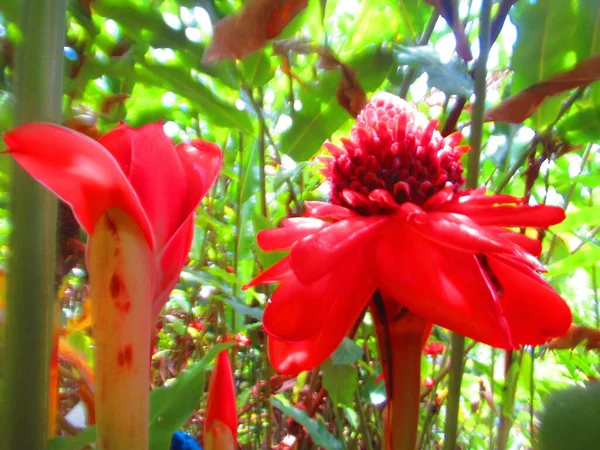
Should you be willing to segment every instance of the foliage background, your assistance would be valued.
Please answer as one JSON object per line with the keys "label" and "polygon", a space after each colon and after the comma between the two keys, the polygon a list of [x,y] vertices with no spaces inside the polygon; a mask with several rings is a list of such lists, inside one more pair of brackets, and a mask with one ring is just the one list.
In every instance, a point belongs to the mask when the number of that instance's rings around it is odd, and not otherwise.
{"label": "foliage background", "polygon": [[[368,314],[356,332],[356,345],[349,340],[319,369],[292,379],[274,374],[267,363],[260,320],[269,292],[240,289],[257,271],[274,263],[282,255],[264,254],[255,246],[255,232],[276,225],[285,217],[302,214],[304,200],[326,199],[328,190],[320,176],[317,156],[325,139],[347,135],[353,119],[342,103],[382,90],[407,96],[428,116],[439,119],[446,132],[457,128],[469,137],[474,84],[470,74],[478,57],[479,0],[442,1],[437,4],[455,4],[474,58],[467,63],[456,53],[453,29],[428,2],[419,0],[311,0],[275,40],[240,60],[207,61],[203,56],[213,36],[213,24],[243,7],[240,0],[74,0],[69,3],[67,36],[64,51],[65,85],[63,116],[66,124],[90,134],[106,132],[122,120],[135,126],[162,119],[166,133],[176,141],[199,137],[219,143],[225,152],[225,164],[220,178],[198,211],[196,233],[189,262],[159,321],[153,359],[153,384],[158,393],[179,375],[179,393],[168,391],[173,405],[160,413],[173,429],[179,426],[200,437],[204,403],[204,379],[189,377],[186,367],[203,374],[209,361],[201,359],[217,342],[241,332],[250,338],[249,346],[238,345],[234,351],[240,420],[240,444],[244,448],[284,447],[294,441],[302,448],[380,448],[383,383],[376,380],[380,370],[373,328]],[[549,280],[572,306],[575,324],[600,328],[598,278],[600,207],[598,140],[600,136],[600,83],[587,81],[562,92],[552,92],[530,118],[520,124],[518,107],[507,112],[518,123],[494,122],[485,123],[480,180],[487,188],[566,208],[569,218],[542,237]],[[597,334],[589,330],[587,346],[574,339],[561,346],[566,349],[526,348],[512,355],[470,342],[461,394],[459,441],[462,448],[497,448],[498,430],[512,423],[508,448],[568,448],[584,448],[594,427],[585,427],[599,409],[584,404],[593,391],[585,391],[579,399],[573,391],[548,410],[548,425],[540,429],[540,418],[554,391],[574,386],[594,388],[598,375]],[[503,0],[494,2],[492,32],[498,32],[487,62],[487,109],[497,105],[500,101],[598,54],[600,50],[600,3],[596,0]],[[66,339],[92,364],[92,337],[86,327],[86,276],[82,259],[78,259],[59,292]],[[434,387],[423,391],[420,448],[434,449],[443,439],[449,351],[437,358],[423,357],[423,374],[434,378]],[[18,28],[18,1],[4,0],[0,6],[0,132],[12,127],[14,53],[19,41],[28,35]],[[63,361],[59,415],[64,416],[79,400],[78,373],[69,362]],[[10,224],[7,216],[8,158],[0,158],[0,257],[6,256]],[[448,331],[435,327],[432,337],[449,345]],[[55,441],[56,448],[80,448],[82,444],[66,439]],[[575,447],[574,436],[584,436],[584,447]],[[63,424],[60,433],[66,435],[76,431]],[[340,103],[339,86],[346,87]]]}

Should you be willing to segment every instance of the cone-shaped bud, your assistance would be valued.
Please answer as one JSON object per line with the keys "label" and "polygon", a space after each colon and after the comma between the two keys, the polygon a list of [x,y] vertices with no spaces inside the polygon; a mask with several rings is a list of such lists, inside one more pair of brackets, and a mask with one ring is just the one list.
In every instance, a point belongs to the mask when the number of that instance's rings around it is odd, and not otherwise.
{"label": "cone-shaped bud", "polygon": [[218,355],[216,363],[210,378],[204,430],[204,450],[235,450],[237,447],[237,418],[235,389],[232,370],[227,351],[223,351]]}

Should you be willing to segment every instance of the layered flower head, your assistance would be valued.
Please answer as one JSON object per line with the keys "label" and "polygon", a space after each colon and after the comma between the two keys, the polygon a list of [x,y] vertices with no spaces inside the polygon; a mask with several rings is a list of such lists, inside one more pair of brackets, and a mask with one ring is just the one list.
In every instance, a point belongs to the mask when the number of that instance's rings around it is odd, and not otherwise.
{"label": "layered flower head", "polygon": [[120,209],[133,219],[143,234],[155,258],[155,292],[153,298],[152,311],[157,314],[166,301],[187,258],[193,235],[193,212],[216,178],[222,164],[222,153],[217,145],[199,139],[174,147],[158,122],[136,129],[122,124],[100,138],[98,142],[72,130],[46,123],[30,123],[5,133],[4,137],[11,154],[26,171],[71,206],[80,225],[91,235],[100,218],[108,209]]}
{"label": "layered flower head", "polygon": [[443,138],[432,123],[412,105],[391,94],[379,94],[372,99],[358,117],[349,139],[343,139],[341,147],[330,143],[325,144],[331,155],[323,158],[326,165],[324,172],[331,186],[330,203],[308,202],[306,217],[285,219],[281,228],[262,231],[257,236],[259,246],[266,251],[289,250],[288,256],[255,278],[249,285],[278,282],[278,286],[265,310],[264,327],[270,336],[269,350],[272,363],[279,372],[292,374],[317,366],[333,352],[362,312],[377,289],[418,316],[469,337],[500,348],[516,348],[523,344],[537,345],[567,331],[572,315],[565,301],[536,273],[543,269],[536,258],[541,252],[541,243],[513,229],[523,227],[545,228],[565,219],[562,208],[543,205],[531,206],[522,199],[507,195],[486,195],[485,189],[459,190],[463,183],[461,157],[468,148],[457,146],[461,136],[456,134]]}

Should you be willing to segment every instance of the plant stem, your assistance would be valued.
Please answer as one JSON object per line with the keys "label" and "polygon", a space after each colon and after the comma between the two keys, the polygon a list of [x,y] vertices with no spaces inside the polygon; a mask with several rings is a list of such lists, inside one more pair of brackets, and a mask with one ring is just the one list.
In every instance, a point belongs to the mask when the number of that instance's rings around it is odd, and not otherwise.
{"label": "plant stem", "polygon": [[393,299],[383,297],[378,293],[374,295],[372,308],[386,384],[387,397],[388,401],[384,421],[384,438],[386,450],[414,450],[416,445],[419,417],[421,374],[421,359],[422,349],[428,322],[405,309]]}
{"label": "plant stem", "polygon": [[[491,43],[490,38],[490,28],[491,0],[483,0],[480,15],[480,31],[479,40],[480,54],[475,65],[475,92],[476,98],[473,108],[470,137],[471,151],[468,156],[467,188],[476,188],[478,184],[483,130],[486,90],[487,62]],[[458,419],[460,404],[460,391],[464,369],[463,361],[465,341],[463,336],[452,332],[451,341],[451,359],[452,363],[450,375],[445,430],[444,450],[452,450],[456,447]]]}
{"label": "plant stem", "polygon": [[[434,30],[436,24],[439,17],[439,13],[434,9],[424,31],[417,44],[418,46],[422,46],[427,44]],[[414,80],[414,77],[416,72],[416,68],[409,68],[402,82],[399,94],[401,98],[405,99],[408,93],[410,86]]]}
{"label": "plant stem", "polygon": [[[11,243],[12,257],[10,261],[7,291],[5,345],[5,382],[3,422],[6,428],[2,432],[2,448],[7,450],[26,449],[45,449],[48,433],[48,392],[50,349],[55,275],[56,221],[57,199],[15,164],[13,164],[11,186],[11,207],[12,229]],[[21,2],[21,28],[24,38],[18,50],[15,78],[17,82],[16,93],[18,100],[16,119],[19,124],[37,120],[60,122],[62,102],[62,85],[63,51],[66,17],[66,0],[29,0]]]}

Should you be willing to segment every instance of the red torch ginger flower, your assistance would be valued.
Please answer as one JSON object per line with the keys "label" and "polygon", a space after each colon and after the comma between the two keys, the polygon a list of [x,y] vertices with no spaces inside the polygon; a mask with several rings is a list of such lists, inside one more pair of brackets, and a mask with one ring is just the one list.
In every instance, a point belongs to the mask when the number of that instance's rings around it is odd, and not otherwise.
{"label": "red torch ginger flower", "polygon": [[74,131],[50,124],[30,123],[17,128],[3,135],[10,153],[27,172],[72,207],[77,220],[90,236],[86,254],[93,308],[95,345],[96,411],[99,447],[115,450],[148,450],[148,401],[150,341],[153,321],[168,298],[187,259],[194,228],[194,210],[215,180],[221,165],[222,155],[217,145],[200,140],[175,147],[164,133],[161,124],[151,124],[136,130],[122,124],[96,141]]}
{"label": "red torch ginger flower", "polygon": [[213,370],[210,378],[204,428],[204,446],[205,450],[233,450],[237,448],[237,423],[236,400],[235,389],[232,370],[227,351],[221,351],[217,357],[217,361]]}
{"label": "red torch ginger flower", "polygon": [[430,355],[431,356],[436,357],[444,351],[444,344],[439,342],[434,342],[432,341],[424,346],[423,351],[426,355]]}
{"label": "red torch ginger flower", "polygon": [[293,374],[316,367],[335,350],[367,305],[376,290],[423,319],[495,347],[510,349],[523,345],[537,345],[566,332],[571,322],[571,311],[562,298],[536,273],[543,269],[536,258],[541,252],[541,243],[509,228],[522,227],[546,228],[565,219],[562,208],[543,205],[531,206],[522,199],[507,195],[486,195],[485,189],[460,190],[464,182],[460,158],[468,148],[457,146],[461,136],[456,134],[443,138],[436,128],[438,122],[430,121],[412,105],[391,94],[380,94],[370,101],[358,117],[349,139],[342,139],[342,147],[326,142],[330,156],[325,158],[325,174],[330,184],[330,203],[308,202],[306,217],[285,219],[283,227],[259,232],[258,245],[265,251],[290,250],[287,256],[252,280],[249,286],[267,283],[279,283],[264,312],[264,327],[269,336],[269,353],[272,364],[280,373]]}

